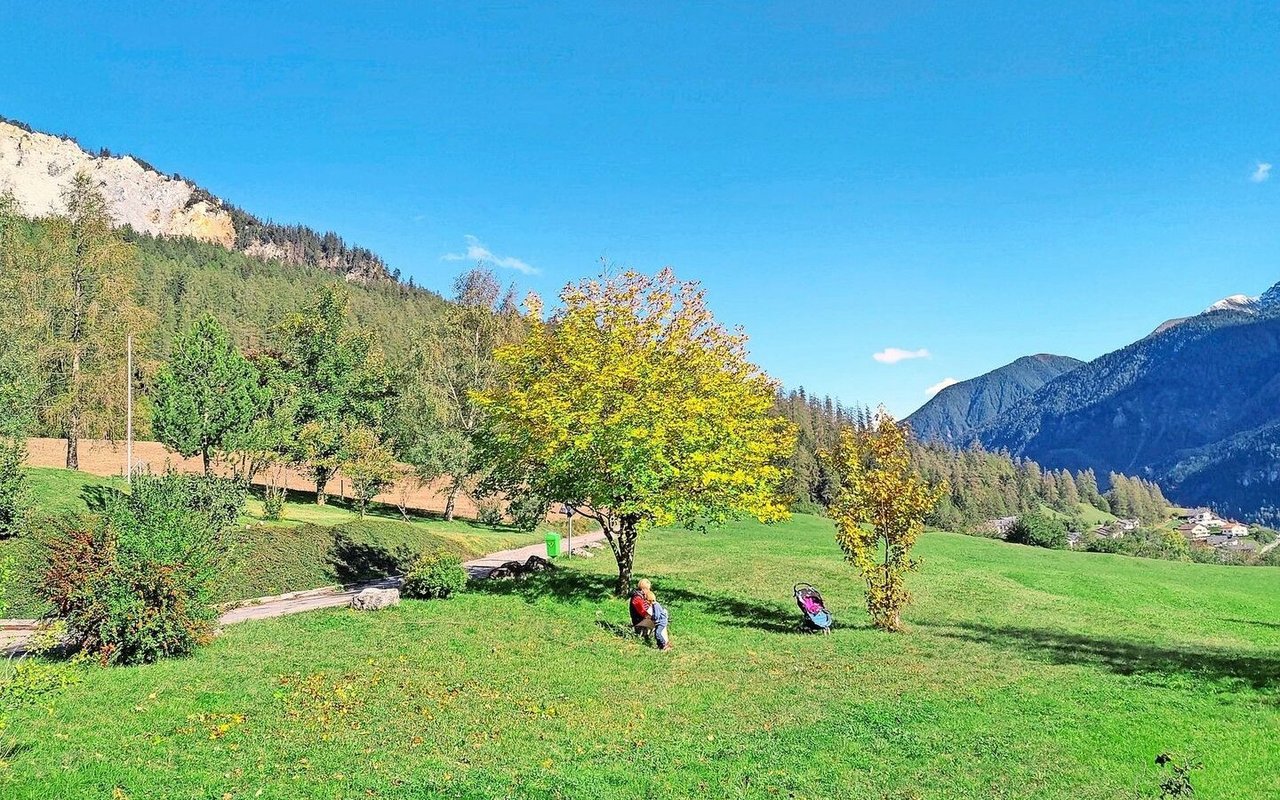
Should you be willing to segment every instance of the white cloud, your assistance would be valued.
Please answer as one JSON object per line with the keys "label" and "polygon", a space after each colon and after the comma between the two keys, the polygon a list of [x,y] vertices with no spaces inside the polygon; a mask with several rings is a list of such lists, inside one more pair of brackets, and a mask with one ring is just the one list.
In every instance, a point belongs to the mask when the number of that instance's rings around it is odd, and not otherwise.
{"label": "white cloud", "polygon": [[445,261],[467,261],[504,268],[512,269],[527,275],[538,274],[539,270],[526,262],[513,256],[500,256],[494,253],[474,236],[469,234],[465,238],[467,245],[466,251],[462,253],[448,253],[440,258]]}
{"label": "white cloud", "polygon": [[1267,181],[1270,177],[1271,171],[1273,164],[1264,162],[1258,162],[1254,171],[1250,176],[1250,180],[1255,183],[1261,183]]}
{"label": "white cloud", "polygon": [[909,350],[893,347],[889,347],[881,351],[873,354],[872,358],[878,362],[888,364],[894,364],[904,360],[923,358],[929,358],[931,354],[927,349],[923,348],[916,350]]}
{"label": "white cloud", "polygon": [[929,387],[925,391],[927,396],[932,397],[934,396],[944,389],[959,382],[958,380],[952,377],[946,377],[939,382]]}

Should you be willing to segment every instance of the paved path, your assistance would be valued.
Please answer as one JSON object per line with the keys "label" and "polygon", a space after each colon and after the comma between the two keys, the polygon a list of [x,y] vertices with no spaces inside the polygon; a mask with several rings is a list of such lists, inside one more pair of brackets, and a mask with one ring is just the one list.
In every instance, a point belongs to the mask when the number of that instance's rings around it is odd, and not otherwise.
{"label": "paved path", "polygon": [[[396,588],[402,581],[396,576],[384,579],[346,586],[333,586],[250,600],[226,611],[218,618],[221,626],[245,621],[272,618],[320,609],[347,606],[354,595],[366,588]],[[463,563],[472,579],[487,577],[492,569],[508,561],[524,561],[534,555],[546,556],[545,544],[538,544],[497,552]],[[35,627],[36,620],[0,620],[0,655],[18,652]],[[574,536],[573,547],[575,553],[604,540],[603,532],[597,531]]]}

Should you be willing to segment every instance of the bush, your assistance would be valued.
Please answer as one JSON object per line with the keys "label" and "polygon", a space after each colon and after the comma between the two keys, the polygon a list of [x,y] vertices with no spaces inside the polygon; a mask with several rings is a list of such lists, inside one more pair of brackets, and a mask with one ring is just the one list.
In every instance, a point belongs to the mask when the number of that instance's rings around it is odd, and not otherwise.
{"label": "bush", "polygon": [[498,526],[504,524],[504,520],[501,507],[497,502],[489,500],[481,501],[477,504],[477,521],[485,525]]}
{"label": "bush", "polygon": [[264,519],[271,521],[279,521],[284,519],[284,513],[287,490],[282,487],[269,487],[266,491],[264,498]]}
{"label": "bush", "polygon": [[31,500],[24,467],[25,443],[17,438],[0,437],[0,539],[18,536],[24,531],[31,505]]}
{"label": "bush", "polygon": [[402,590],[407,597],[422,599],[443,599],[463,590],[468,579],[468,575],[459,556],[447,554],[423,556],[405,577]]}
{"label": "bush", "polygon": [[212,588],[229,556],[230,528],[243,505],[244,487],[233,481],[200,475],[169,474],[161,477],[144,475],[134,476],[131,493],[111,499],[102,517],[66,519],[53,530],[45,544],[45,565],[36,593],[53,606],[52,617],[65,623],[69,643],[106,664],[137,664],[187,654],[210,637],[217,614],[211,598]]}
{"label": "bush", "polygon": [[[508,514],[511,519],[512,526],[521,531],[534,531],[537,527],[545,522],[550,504],[547,500],[527,495],[520,495],[511,501],[508,506]],[[501,524],[501,516],[495,524]]]}
{"label": "bush", "polygon": [[818,503],[808,499],[803,500],[798,500],[792,503],[789,510],[794,514],[806,514],[816,516],[826,516],[826,511],[825,507]]}
{"label": "bush", "polygon": [[1006,540],[1011,542],[1054,549],[1065,549],[1068,543],[1067,528],[1062,521],[1039,514],[1032,513],[1021,516],[1013,525],[1006,536]]}

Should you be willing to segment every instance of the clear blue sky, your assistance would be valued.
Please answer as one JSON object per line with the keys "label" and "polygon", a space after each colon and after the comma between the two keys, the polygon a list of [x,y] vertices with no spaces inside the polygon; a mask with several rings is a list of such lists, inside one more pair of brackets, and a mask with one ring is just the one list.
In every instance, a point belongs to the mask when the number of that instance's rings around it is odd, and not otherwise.
{"label": "clear blue sky", "polygon": [[[756,359],[784,382],[907,413],[942,379],[971,377],[1026,353],[1051,352],[1092,359],[1229,293],[1258,293],[1280,279],[1280,179],[1251,181],[1260,163],[1280,162],[1280,16],[1275,3],[1013,3],[995,4],[766,4],[550,3],[443,8],[427,4],[234,4],[235,14],[216,5],[8,3],[0,27],[0,114],[79,138],[86,146],[133,152],[263,216],[338,231],[431,288],[446,289],[471,236],[511,265],[531,264],[536,275],[505,268],[504,275],[546,295],[595,270],[598,258],[651,271],[665,265],[704,282],[721,318],[747,327]],[[929,351],[929,357],[882,364],[871,356],[888,348]]]}

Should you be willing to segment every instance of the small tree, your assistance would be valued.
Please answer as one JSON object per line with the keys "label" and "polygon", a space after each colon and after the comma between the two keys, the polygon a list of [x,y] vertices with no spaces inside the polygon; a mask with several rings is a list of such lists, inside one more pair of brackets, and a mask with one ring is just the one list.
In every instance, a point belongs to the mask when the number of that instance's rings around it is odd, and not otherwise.
{"label": "small tree", "polygon": [[341,467],[343,473],[350,481],[360,516],[365,517],[368,504],[380,491],[394,483],[400,472],[392,454],[371,429],[360,427],[347,435],[344,447],[346,458]]}
{"label": "small tree", "polygon": [[296,420],[300,430],[292,454],[294,462],[308,470],[315,483],[317,504],[325,505],[327,481],[346,458],[343,448],[347,431],[363,426],[381,430],[390,389],[381,354],[370,335],[353,327],[347,317],[348,299],[340,287],[331,287],[323,292],[314,304],[303,313],[290,316],[281,326],[282,364],[293,387]]}
{"label": "small tree", "polygon": [[544,323],[537,298],[530,298],[527,338],[497,351],[503,373],[496,388],[475,395],[487,414],[483,450],[491,470],[484,487],[517,498],[526,494],[545,502],[567,502],[600,524],[618,564],[618,592],[629,591],[637,537],[648,527],[678,522],[695,527],[718,523],[745,512],[767,522],[786,518],[787,501],[779,496],[795,437],[791,424],[773,414],[775,384],[747,359],[745,335],[724,329],[714,319],[697,284],[679,282],[669,269],[651,277],[628,271],[617,277],[568,286],[560,296],[565,306]]}
{"label": "small tree", "polygon": [[222,450],[248,431],[254,419],[256,409],[263,399],[254,367],[235,347],[226,331],[213,315],[205,313],[191,329],[177,338],[170,361],[160,368],[151,397],[154,408],[153,426],[157,437],[170,448],[187,457],[200,454],[205,474],[210,474],[213,454]]}
{"label": "small tree", "polygon": [[1053,549],[1065,549],[1068,544],[1068,528],[1062,521],[1039,513],[1030,513],[1020,516],[1008,532],[1006,540],[1010,542]]}
{"label": "small tree", "polygon": [[918,562],[911,558],[911,550],[924,529],[924,519],[946,493],[946,485],[929,486],[911,466],[907,431],[882,410],[870,430],[858,432],[848,427],[841,431],[837,448],[825,456],[843,484],[828,512],[836,525],[836,537],[848,561],[856,567],[867,583],[866,603],[874,627],[889,631],[901,631],[901,612],[911,600],[905,584],[906,574],[918,568]]}

